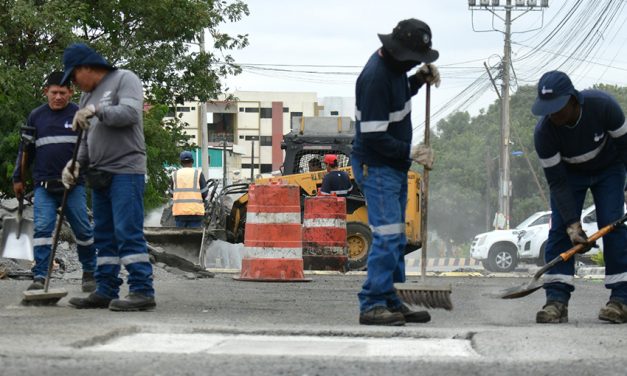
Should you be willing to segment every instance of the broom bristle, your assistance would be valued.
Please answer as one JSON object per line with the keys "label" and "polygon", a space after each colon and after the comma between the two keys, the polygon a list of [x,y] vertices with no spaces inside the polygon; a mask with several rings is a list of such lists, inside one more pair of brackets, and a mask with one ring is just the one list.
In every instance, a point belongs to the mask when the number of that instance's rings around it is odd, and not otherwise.
{"label": "broom bristle", "polygon": [[407,304],[423,306],[427,308],[438,309],[453,310],[453,305],[451,299],[451,288],[440,288],[425,286],[408,286],[405,284],[397,284],[395,286],[400,299]]}

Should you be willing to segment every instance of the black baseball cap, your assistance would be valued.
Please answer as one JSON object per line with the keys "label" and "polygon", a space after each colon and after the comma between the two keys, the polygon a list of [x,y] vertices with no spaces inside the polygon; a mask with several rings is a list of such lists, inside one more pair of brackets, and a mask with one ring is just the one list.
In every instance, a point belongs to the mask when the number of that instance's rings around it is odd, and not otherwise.
{"label": "black baseball cap", "polygon": [[54,71],[47,76],[44,86],[49,87],[54,85],[59,86],[65,86],[69,87],[70,85],[70,81],[63,83],[63,79],[64,73],[60,71]]}

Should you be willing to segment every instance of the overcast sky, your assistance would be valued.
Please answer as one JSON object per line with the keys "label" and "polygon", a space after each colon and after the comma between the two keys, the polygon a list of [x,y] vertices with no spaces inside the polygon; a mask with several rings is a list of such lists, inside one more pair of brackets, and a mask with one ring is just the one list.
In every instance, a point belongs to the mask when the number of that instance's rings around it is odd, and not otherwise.
{"label": "overcast sky", "polygon": [[[232,53],[238,63],[255,65],[245,69],[244,74],[226,80],[230,90],[257,91],[297,91],[316,92],[319,97],[332,96],[354,97],[354,80],[369,57],[381,45],[376,33],[389,33],[401,19],[417,18],[429,23],[433,34],[433,48],[440,51],[440,58],[435,63],[442,72],[442,87],[432,90],[432,124],[453,109],[468,110],[474,115],[498,98],[485,78],[478,84],[470,85],[486,72],[482,64],[496,65],[503,54],[503,34],[499,32],[478,32],[474,30],[489,30],[494,26],[502,30],[503,22],[486,11],[469,11],[467,0],[296,0],[290,1],[268,0],[246,0],[251,15],[236,23],[224,25],[221,30],[230,33],[249,34],[250,46]],[[587,33],[588,25],[575,24],[573,20],[562,29],[561,39],[543,45],[539,44],[577,2],[576,0],[552,0],[545,12],[513,12],[512,17],[519,17],[512,24],[514,67],[517,84],[534,84],[544,71],[557,68],[560,60],[549,55],[564,56],[572,53],[567,38],[571,35]],[[577,88],[586,88],[597,82],[627,86],[627,21],[626,1],[613,1],[619,5],[612,13],[618,13],[603,31],[592,32],[598,37],[587,40],[591,53],[584,56],[580,50],[567,66],[559,67],[570,74]],[[419,93],[413,102],[413,122],[424,121],[424,93]],[[587,13],[586,19],[594,20],[594,12],[581,6],[576,14]],[[463,98],[463,90],[469,87],[479,91],[467,98]],[[531,58],[524,58],[535,46],[546,54],[536,54]],[[583,1],[597,4],[600,9],[608,0]],[[281,69],[301,72],[287,72],[276,70]],[[335,72],[331,73],[309,73],[305,72]]]}

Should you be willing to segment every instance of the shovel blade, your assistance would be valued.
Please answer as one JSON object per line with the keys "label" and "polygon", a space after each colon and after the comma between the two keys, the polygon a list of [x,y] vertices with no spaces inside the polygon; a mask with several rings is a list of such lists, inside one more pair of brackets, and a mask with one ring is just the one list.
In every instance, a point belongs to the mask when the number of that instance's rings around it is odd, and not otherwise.
{"label": "shovel blade", "polygon": [[26,219],[17,220],[19,219],[9,217],[3,219],[2,232],[2,239],[0,247],[0,257],[33,261],[34,260],[33,249],[33,236],[34,224],[32,220]]}
{"label": "shovel blade", "polygon": [[543,282],[539,280],[532,280],[531,282],[518,287],[514,287],[504,290],[501,294],[501,299],[514,299],[521,298],[525,296],[529,295],[539,289],[543,286]]}

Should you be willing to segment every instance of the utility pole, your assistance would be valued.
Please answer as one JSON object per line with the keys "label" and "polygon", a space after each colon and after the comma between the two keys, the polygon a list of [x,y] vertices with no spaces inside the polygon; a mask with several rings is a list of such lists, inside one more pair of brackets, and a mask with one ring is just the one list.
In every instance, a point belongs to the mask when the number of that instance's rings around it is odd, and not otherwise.
{"label": "utility pole", "polygon": [[223,150],[223,188],[226,187],[227,183],[227,144],[226,133],[223,137],[223,144],[222,142]]}
{"label": "utility pole", "polygon": [[[511,54],[511,38],[512,10],[525,12],[519,16],[531,11],[541,11],[548,6],[548,0],[516,0],[513,6],[511,0],[506,0],[502,7],[499,0],[468,0],[469,9],[473,12],[473,31],[478,32],[487,32],[496,31],[504,33],[504,49],[501,67],[501,76],[502,80],[500,97],[501,103],[501,119],[499,144],[500,148],[498,210],[494,221],[495,227],[508,229],[511,215],[510,208],[510,202],[512,190],[510,174],[510,80]],[[474,10],[481,10],[490,12],[493,16],[493,26],[495,17],[504,21],[505,30],[492,29],[486,30],[477,30],[474,26]],[[498,15],[497,11],[505,11],[505,18]]]}
{"label": "utility pole", "polygon": [[[209,176],[209,164],[208,145],[207,112],[206,101],[200,101],[198,105],[200,112],[200,116],[198,128],[201,141],[201,166],[203,174],[207,179]],[[206,52],[205,47],[205,41],[204,28],[199,35],[199,45],[201,54],[204,54]]]}
{"label": "utility pole", "polygon": [[499,209],[505,220],[505,229],[509,229],[510,213],[511,184],[510,175],[510,83],[511,46],[511,0],[507,0],[505,18],[504,53],[502,64],[502,92],[500,142],[501,148],[500,152],[501,158],[500,174]]}

